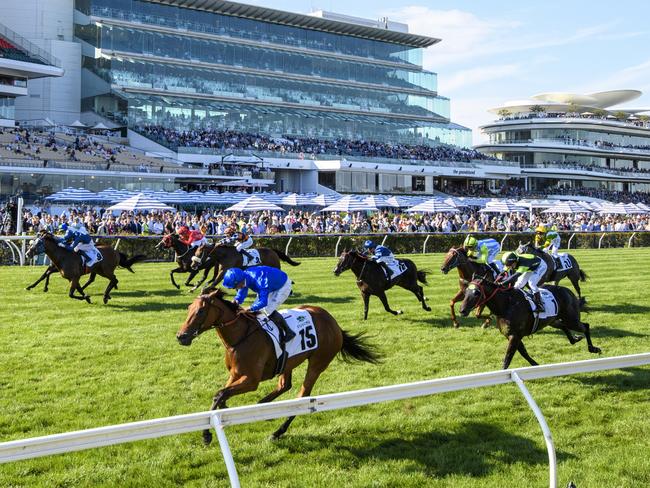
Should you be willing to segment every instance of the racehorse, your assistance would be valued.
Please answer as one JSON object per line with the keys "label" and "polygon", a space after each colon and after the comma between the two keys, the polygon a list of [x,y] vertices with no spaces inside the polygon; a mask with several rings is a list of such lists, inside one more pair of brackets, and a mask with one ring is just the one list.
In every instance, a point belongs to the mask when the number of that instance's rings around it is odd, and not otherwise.
{"label": "racehorse", "polygon": [[558,306],[558,312],[556,317],[545,319],[539,319],[537,325],[535,316],[526,298],[520,290],[498,284],[485,276],[471,280],[465,291],[465,296],[460,308],[460,313],[466,317],[472,309],[485,304],[497,318],[497,326],[501,332],[509,341],[505,356],[503,360],[503,369],[508,369],[516,350],[533,366],[538,364],[529,355],[523,343],[523,337],[531,335],[544,327],[549,326],[563,330],[572,345],[584,337],[572,335],[571,330],[583,333],[586,338],[589,352],[600,354],[601,350],[592,343],[589,324],[581,321],[581,311],[585,304],[584,299],[578,298],[566,287],[547,285],[543,287],[552,293]]}
{"label": "racehorse", "polygon": [[[114,272],[119,265],[133,273],[132,265],[147,258],[143,255],[137,255],[129,258],[124,254],[115,250],[109,245],[96,246],[104,258],[89,269],[83,265],[81,256],[77,253],[60,246],[56,237],[48,231],[42,230],[33,241],[26,253],[26,257],[30,258],[34,255],[45,252],[56,269],[70,282],[69,297],[90,303],[90,296],[84,293],[85,288],[93,283],[97,274],[108,279],[109,283],[104,292],[103,299],[105,305],[111,297],[110,293],[113,288],[117,289],[118,280]],[[80,283],[80,277],[90,272],[89,280],[81,287]],[[35,283],[32,287],[42,280],[43,276]],[[48,267],[44,275],[50,271]],[[81,295],[75,295],[76,290]],[[47,278],[49,282],[49,274]]]}
{"label": "racehorse", "polygon": [[[189,346],[195,337],[214,327],[225,348],[225,363],[230,375],[225,387],[216,392],[210,409],[226,408],[226,402],[230,397],[258,389],[259,382],[273,378],[276,362],[275,350],[270,340],[259,324],[254,314],[225,299],[222,289],[198,296],[189,306],[187,318],[175,336],[181,345]],[[315,306],[303,305],[296,308],[308,311],[312,318],[318,342],[317,348],[288,358],[284,370],[280,375],[276,389],[261,399],[260,403],[270,402],[292,388],[292,371],[304,361],[308,361],[306,374],[298,397],[309,396],[317,379],[339,352],[345,361],[354,360],[376,364],[382,359],[379,353],[363,339],[363,334],[353,335],[341,329],[335,319],[325,309]],[[272,435],[271,439],[277,439],[286,432],[294,417],[289,417]],[[212,441],[212,435],[209,430],[203,430],[203,440],[206,445]]]}
{"label": "racehorse", "polygon": [[[214,287],[220,283],[226,271],[234,267],[243,268],[243,259],[241,253],[235,249],[232,245],[222,244],[216,244],[214,245],[202,245],[197,248],[192,259],[192,268],[197,270],[207,265],[207,269],[215,266],[215,273],[213,278],[208,284],[207,289]],[[293,260],[283,252],[279,250],[261,247],[256,249],[259,253],[261,264],[280,269],[281,265],[280,261],[284,261],[292,266],[297,266],[301,264]],[[205,278],[194,287],[195,290],[204,280]]]}
{"label": "racehorse", "polygon": [[[456,317],[455,308],[455,303],[461,301],[464,296],[467,286],[474,275],[485,275],[493,274],[492,268],[486,264],[476,262],[469,259],[467,251],[464,247],[451,247],[448,252],[441,267],[441,271],[445,274],[457,267],[459,275],[459,284],[460,288],[456,295],[451,299],[450,304],[452,322],[455,328],[459,328],[460,325]],[[487,328],[491,321],[491,317],[482,317],[484,306],[477,308],[476,317],[480,319],[485,319],[482,325],[483,328]]]}
{"label": "racehorse", "polygon": [[201,283],[206,279],[211,267],[209,266],[200,266],[196,269],[192,268],[193,247],[182,242],[178,233],[167,233],[157,245],[156,248],[162,247],[166,249],[173,248],[175,252],[175,260],[178,267],[171,270],[170,277],[172,283],[178,290],[181,287],[175,282],[174,273],[190,273],[184,284],[186,286],[192,286],[191,281],[202,268],[205,272],[200,282]]}
{"label": "racehorse", "polygon": [[357,279],[357,285],[360,290],[364,304],[364,320],[367,320],[370,295],[378,296],[386,311],[394,315],[399,315],[404,313],[400,310],[394,311],[389,306],[385,291],[396,285],[411,291],[421,303],[423,309],[427,311],[432,310],[426,303],[426,299],[422,286],[418,285],[418,281],[427,285],[426,271],[418,270],[414,262],[408,259],[400,259],[408,268],[395,279],[388,282],[385,274],[380,264],[354,250],[346,251],[342,253],[333,273],[337,276],[350,268]]}
{"label": "racehorse", "polygon": [[581,297],[580,281],[584,282],[587,278],[586,273],[580,269],[578,262],[571,254],[566,254],[571,263],[571,267],[562,271],[555,271],[556,265],[555,259],[548,253],[533,246],[529,243],[519,243],[516,253],[529,253],[542,258],[547,266],[547,271],[539,284],[554,282],[556,286],[560,280],[566,277],[570,280],[579,297]]}
{"label": "racehorse", "polygon": [[[52,264],[50,264],[40,278],[32,284],[26,287],[26,290],[31,290],[42,281],[45,280],[45,283],[43,291],[47,293],[49,285],[49,280],[50,276],[58,271],[56,267]],[[29,252],[31,248],[26,251],[26,258],[31,258],[35,254],[40,254],[40,252],[34,252],[36,251]]]}

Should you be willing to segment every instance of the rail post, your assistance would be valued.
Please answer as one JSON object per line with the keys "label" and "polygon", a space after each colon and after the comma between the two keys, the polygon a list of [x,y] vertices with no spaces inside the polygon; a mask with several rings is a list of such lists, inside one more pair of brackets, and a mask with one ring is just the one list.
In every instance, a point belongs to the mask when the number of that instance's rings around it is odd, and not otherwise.
{"label": "rail post", "polygon": [[114,249],[115,250],[117,250],[121,241],[121,238],[118,238],[115,244]]}
{"label": "rail post", "polygon": [[570,250],[571,248],[571,243],[576,234],[574,233],[572,233],[568,241],[567,246],[567,250]]}
{"label": "rail post", "polygon": [[14,250],[15,247],[17,251],[17,248],[14,243],[9,240],[2,239],[2,242],[4,242],[10,250],[12,255],[12,262],[15,263],[19,260],[16,259],[16,253]]}
{"label": "rail post", "polygon": [[431,236],[430,234],[428,235],[427,235],[425,240],[423,244],[423,248],[422,253],[425,254],[426,254],[426,247],[427,243]]}
{"label": "rail post", "polygon": [[503,245],[505,241],[508,236],[508,234],[504,234],[504,235],[500,243],[501,250],[502,248],[503,250]]}
{"label": "rail post", "polygon": [[600,238],[598,242],[598,249],[601,249],[601,245],[602,241],[606,234],[607,233],[603,233]]}
{"label": "rail post", "polygon": [[292,235],[291,237],[289,237],[288,241],[285,248],[285,254],[288,255],[289,253],[289,247],[292,241],[293,237]]}
{"label": "rail post", "polygon": [[512,379],[517,385],[521,391],[537,419],[543,433],[548,453],[549,461],[549,484],[550,488],[557,488],[557,464],[555,448],[550,429],[541,410],[533,398],[523,381],[514,370],[511,374]]}
{"label": "rail post", "polygon": [[389,234],[385,234],[383,239],[381,243],[382,247],[384,245],[387,239],[388,235]]}
{"label": "rail post", "polygon": [[338,257],[339,254],[338,253],[339,245],[342,239],[342,236],[339,236],[336,243],[335,250],[335,254],[334,256],[335,258]]}
{"label": "rail post", "polygon": [[[19,253],[19,261],[21,266],[24,266],[25,264],[26,245],[26,241],[27,240],[23,239],[21,241],[21,245]],[[24,236],[27,234],[24,232],[22,232],[22,235]]]}
{"label": "rail post", "polygon": [[629,249],[632,245],[633,238],[636,236],[636,232],[633,232],[631,236],[628,241],[628,247]]}
{"label": "rail post", "polygon": [[210,417],[210,424],[215,430],[226,466],[231,486],[234,488],[240,488],[240,484],[234,460],[229,445],[221,419],[221,415],[217,412]]}

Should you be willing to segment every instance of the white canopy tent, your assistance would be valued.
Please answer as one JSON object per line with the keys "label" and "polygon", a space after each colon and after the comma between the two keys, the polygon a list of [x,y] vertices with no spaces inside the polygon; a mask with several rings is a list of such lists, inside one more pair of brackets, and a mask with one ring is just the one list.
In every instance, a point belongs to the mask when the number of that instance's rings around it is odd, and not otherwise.
{"label": "white canopy tent", "polygon": [[139,193],[107,208],[108,211],[118,210],[129,211],[174,210],[174,208],[164,203],[149,197],[142,193]]}
{"label": "white canopy tent", "polygon": [[433,213],[458,213],[459,211],[455,206],[450,205],[444,201],[439,199],[434,198],[429,200],[428,200],[407,209],[406,212]]}
{"label": "white canopy tent", "polygon": [[266,210],[275,211],[285,211],[282,208],[255,195],[253,195],[235,204],[230,207],[226,208],[226,211],[251,212],[262,211]]}
{"label": "white canopy tent", "polygon": [[356,199],[351,195],[347,195],[340,199],[336,202],[331,205],[320,210],[322,212],[344,212],[367,211],[376,211],[379,209],[365,202]]}
{"label": "white canopy tent", "polygon": [[562,201],[553,206],[548,208],[541,213],[573,214],[580,213],[591,213],[592,211],[577,203],[572,201]]}

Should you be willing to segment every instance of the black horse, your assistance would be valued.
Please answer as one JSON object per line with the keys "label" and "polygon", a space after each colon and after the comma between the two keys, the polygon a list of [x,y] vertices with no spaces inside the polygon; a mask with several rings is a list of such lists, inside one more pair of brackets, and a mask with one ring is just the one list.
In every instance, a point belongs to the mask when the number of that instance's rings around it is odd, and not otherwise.
{"label": "black horse", "polygon": [[424,310],[428,311],[432,309],[427,305],[422,286],[417,281],[427,285],[426,272],[421,270],[418,271],[416,265],[409,259],[400,260],[406,265],[407,269],[394,280],[387,281],[385,273],[380,264],[370,259],[357,251],[343,251],[333,273],[337,276],[350,268],[357,279],[357,285],[360,289],[364,304],[364,320],[367,320],[369,301],[371,295],[377,296],[381,301],[386,311],[394,315],[402,314],[401,310],[394,311],[389,306],[385,291],[395,286],[399,286],[412,292],[420,302]]}
{"label": "black horse", "polygon": [[529,355],[523,343],[523,338],[534,333],[544,327],[549,326],[563,330],[571,344],[575,344],[584,337],[572,335],[571,330],[583,333],[586,338],[589,352],[600,354],[601,350],[592,343],[589,324],[581,321],[581,311],[584,306],[584,299],[579,299],[566,287],[547,285],[543,287],[552,293],[558,306],[557,316],[546,319],[541,319],[536,323],[535,315],[523,293],[519,290],[496,283],[484,276],[480,278],[474,278],[465,291],[465,297],[460,308],[460,313],[466,317],[474,307],[486,305],[497,318],[497,326],[501,332],[509,341],[505,356],[503,360],[503,370],[508,368],[516,350],[533,366],[538,364]]}
{"label": "black horse", "polygon": [[530,253],[543,259],[547,267],[547,271],[539,284],[554,282],[556,286],[560,280],[567,277],[571,282],[579,297],[581,297],[580,281],[585,282],[587,278],[586,274],[580,267],[576,259],[572,255],[567,254],[571,264],[570,268],[556,272],[556,261],[551,255],[532,245],[529,241],[528,243],[520,243],[517,249],[516,253]]}
{"label": "black horse", "polygon": [[[172,248],[175,252],[175,261],[177,265],[170,273],[170,278],[173,285],[178,289],[181,287],[175,282],[174,273],[190,273],[184,284],[187,286],[192,286],[191,281],[201,270],[205,270],[201,282],[204,282],[211,268],[214,267],[214,263],[207,262],[202,264],[195,269],[192,267],[193,261],[191,260],[197,247],[192,247],[182,242],[178,233],[171,233],[165,235],[156,247],[162,247],[166,249]],[[215,273],[216,276],[216,268]]]}

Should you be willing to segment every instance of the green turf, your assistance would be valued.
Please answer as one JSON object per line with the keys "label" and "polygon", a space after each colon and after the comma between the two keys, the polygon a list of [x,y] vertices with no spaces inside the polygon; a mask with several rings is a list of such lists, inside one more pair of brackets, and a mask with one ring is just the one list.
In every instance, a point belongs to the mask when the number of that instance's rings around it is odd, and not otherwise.
{"label": "green turf", "polygon": [[[120,287],[107,307],[99,302],[106,282],[99,278],[90,289],[93,305],[68,299],[66,282],[56,275],[48,293],[23,288],[40,275],[42,268],[0,267],[0,336],[2,367],[0,378],[0,437],[3,441],[206,410],[213,395],[226,379],[222,348],[212,332],[203,335],[189,348],[178,346],[175,336],[192,295],[171,288],[167,264],[137,264],[135,276],[119,270]],[[360,486],[547,487],[547,456],[540,428],[517,388],[513,384],[299,417],[282,440],[274,444],[266,439],[281,420],[231,427],[227,431],[243,486]],[[397,318],[387,314],[373,297],[368,322],[362,322],[362,303],[351,273],[333,277],[334,258],[304,259],[301,267],[289,269],[298,293],[289,303],[309,303],[325,306],[348,332],[369,331],[387,357],[381,366],[335,362],[316,384],[314,394],[321,394],[499,369],[507,342],[495,329],[481,330],[473,319],[464,319],[460,330],[450,328],[448,302],[456,288],[456,275],[443,276],[439,271],[441,255],[415,256],[418,265],[433,271],[426,292],[434,311],[424,312],[411,294],[400,289],[388,292],[391,305],[406,312]],[[650,486],[650,436],[649,367],[534,381],[528,385],[547,417],[557,446],[560,487],[573,479],[579,488]],[[227,485],[226,470],[217,445],[203,449],[199,432],[123,445],[0,465],[0,486],[68,486],[199,487]],[[583,250],[575,253],[590,278],[583,288],[593,311],[585,318],[592,326],[594,342],[608,356],[650,351],[649,249]],[[560,331],[544,330],[525,342],[529,352],[540,364],[593,358],[583,341],[572,347]],[[230,407],[253,403],[275,386],[267,381],[258,391],[229,401]],[[298,390],[305,366],[294,373],[294,389],[281,398],[291,398]],[[521,357],[515,356],[512,367],[527,366]]]}

